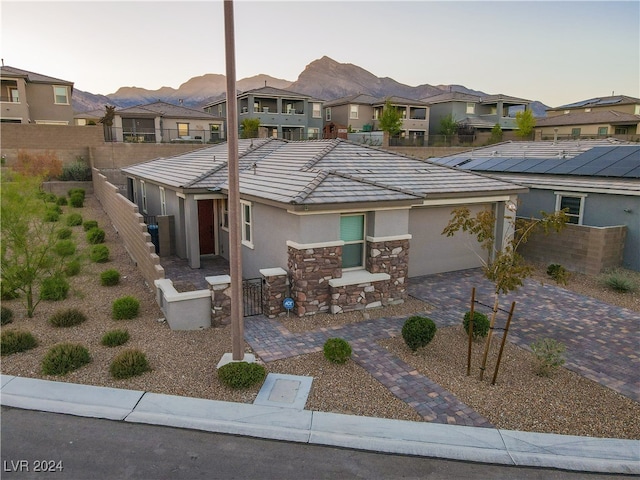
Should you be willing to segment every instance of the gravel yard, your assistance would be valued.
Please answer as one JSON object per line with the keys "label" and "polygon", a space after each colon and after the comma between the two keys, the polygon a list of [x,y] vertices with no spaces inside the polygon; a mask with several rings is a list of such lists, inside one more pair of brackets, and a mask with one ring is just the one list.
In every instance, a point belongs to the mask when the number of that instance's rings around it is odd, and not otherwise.
{"label": "gravel yard", "polygon": [[[97,200],[89,195],[83,208],[77,210],[85,220],[95,219],[107,233],[106,244],[110,250],[110,263],[96,264],[86,259],[80,275],[70,278],[72,286],[68,299],[60,302],[43,302],[38,305],[34,318],[27,318],[20,299],[2,302],[14,312],[14,322],[1,328],[28,330],[39,340],[39,346],[29,351],[2,357],[1,369],[4,374],[238,402],[252,402],[260,387],[239,391],[230,390],[218,381],[215,367],[224,352],[231,352],[231,328],[227,327],[189,332],[172,331],[164,321],[152,293],[133,264]],[[480,383],[476,374],[466,377],[466,337],[459,326],[439,329],[431,344],[413,354],[399,337],[383,340],[380,344],[417,370],[449,390],[499,428],[565,434],[640,439],[640,404],[565,369],[561,369],[551,378],[537,377],[532,369],[532,353],[507,343],[496,386],[489,385],[494,366],[490,364],[484,381]],[[313,376],[314,380],[306,409],[418,421],[422,420],[413,409],[400,400],[352,360],[344,365],[332,365],[320,352],[271,362],[265,366],[269,372]],[[300,332],[377,317],[385,317],[430,311],[429,305],[414,298],[402,305],[340,315],[324,314],[301,318],[283,317],[282,322],[291,332]],[[91,350],[92,363],[63,377],[48,377],[41,374],[41,361],[49,347],[62,342],[79,342]],[[640,298],[637,294],[618,294],[602,289],[594,278],[573,274],[566,288],[635,311],[640,311]],[[128,380],[114,380],[109,375],[109,363],[121,350],[136,347],[146,354],[153,371]],[[137,319],[116,321],[111,318],[111,303],[123,295],[133,295],[141,301],[141,312]],[[54,328],[46,322],[56,311],[73,307],[81,310],[90,318],[85,323],[71,328]],[[127,344],[113,348],[102,346],[99,341],[104,333],[115,328],[127,328],[131,337]],[[121,284],[111,287],[100,287],[100,272],[113,268],[120,270]],[[86,248],[83,227],[73,227],[73,238],[81,249]],[[483,343],[474,344],[474,365],[478,365]],[[539,267],[535,278],[548,282],[545,272]],[[493,344],[494,350],[500,345],[497,339]]]}

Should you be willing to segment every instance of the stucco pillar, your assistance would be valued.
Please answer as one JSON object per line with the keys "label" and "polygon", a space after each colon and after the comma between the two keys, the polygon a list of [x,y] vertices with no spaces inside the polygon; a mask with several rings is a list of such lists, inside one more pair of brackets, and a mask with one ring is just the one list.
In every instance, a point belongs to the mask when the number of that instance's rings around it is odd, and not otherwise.
{"label": "stucco pillar", "polygon": [[192,268],[200,268],[200,262],[198,217],[197,201],[192,198],[194,197],[187,197],[184,202],[185,212],[185,232],[187,233],[186,238],[186,251],[189,262],[189,266]]}

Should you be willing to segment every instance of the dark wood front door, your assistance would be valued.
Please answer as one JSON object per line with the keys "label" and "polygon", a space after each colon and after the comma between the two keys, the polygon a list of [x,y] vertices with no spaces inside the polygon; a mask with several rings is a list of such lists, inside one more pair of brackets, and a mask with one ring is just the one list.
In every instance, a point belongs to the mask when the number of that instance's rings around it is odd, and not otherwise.
{"label": "dark wood front door", "polygon": [[198,200],[198,217],[199,233],[200,255],[215,254],[215,241],[214,214],[213,200]]}

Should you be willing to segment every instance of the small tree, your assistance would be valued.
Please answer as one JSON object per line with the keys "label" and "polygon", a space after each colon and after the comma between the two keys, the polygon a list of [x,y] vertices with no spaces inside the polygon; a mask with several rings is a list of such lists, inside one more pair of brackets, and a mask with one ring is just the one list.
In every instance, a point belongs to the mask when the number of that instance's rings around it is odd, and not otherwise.
{"label": "small tree", "polygon": [[491,131],[491,135],[489,141],[492,144],[501,142],[503,137],[503,131],[501,127],[497,122],[492,129]]}
{"label": "small tree", "polygon": [[439,125],[439,133],[445,137],[445,143],[449,138],[449,142],[453,136],[457,133],[459,126],[458,122],[454,118],[452,114],[449,114],[441,119]]}
{"label": "small tree", "polygon": [[379,119],[379,126],[382,131],[388,133],[390,139],[402,131],[402,125],[403,121],[402,116],[399,110],[391,104],[391,102],[388,98],[386,101]]}
{"label": "small tree", "polygon": [[520,137],[525,138],[530,137],[536,124],[536,120],[531,110],[527,108],[527,110],[516,112],[516,124],[518,128],[515,133]]}
{"label": "small tree", "polygon": [[242,139],[254,138],[258,138],[258,131],[260,124],[260,120],[257,118],[247,118],[242,120],[241,124],[242,126]]}

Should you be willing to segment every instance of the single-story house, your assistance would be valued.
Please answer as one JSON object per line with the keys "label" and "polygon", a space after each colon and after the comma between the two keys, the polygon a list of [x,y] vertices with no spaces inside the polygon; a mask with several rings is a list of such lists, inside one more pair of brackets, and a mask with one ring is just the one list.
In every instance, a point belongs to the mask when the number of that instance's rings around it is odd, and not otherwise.
{"label": "single-story house", "polygon": [[[293,312],[300,315],[326,311],[336,312],[404,301],[408,277],[478,267],[484,254],[475,238],[460,234],[452,238],[441,235],[454,207],[466,205],[473,211],[489,208],[496,211],[498,238],[508,234],[505,216],[506,205],[528,190],[510,182],[339,139],[302,141],[272,139],[242,139],[238,142],[243,278],[258,277],[264,269],[280,269],[287,272],[291,281],[290,292],[297,304]],[[219,255],[229,259],[227,144],[220,144],[181,155],[135,164],[121,170],[128,179],[128,195],[144,215],[165,215],[173,218],[171,238],[175,238],[175,254],[188,260],[191,268],[199,268],[201,255]]]}
{"label": "single-story house", "polygon": [[[640,272],[640,148],[638,144],[609,138],[600,140],[567,140],[552,142],[507,142],[433,160],[438,163],[467,171],[482,172],[503,180],[520,184],[529,188],[528,192],[520,196],[518,215],[538,217],[541,211],[550,212],[566,209],[570,223],[580,227],[571,227],[563,237],[561,248],[565,252],[546,251],[547,258],[553,256],[575,271],[594,273],[605,268],[619,265]],[[590,264],[594,259],[593,251],[588,251],[586,243],[590,243],[592,247],[605,239],[611,242],[625,242],[620,248],[602,252],[605,257],[599,267]],[[582,227],[592,227],[589,237],[582,238],[582,233],[590,229]],[[623,232],[616,233],[615,227],[624,226]]]}

